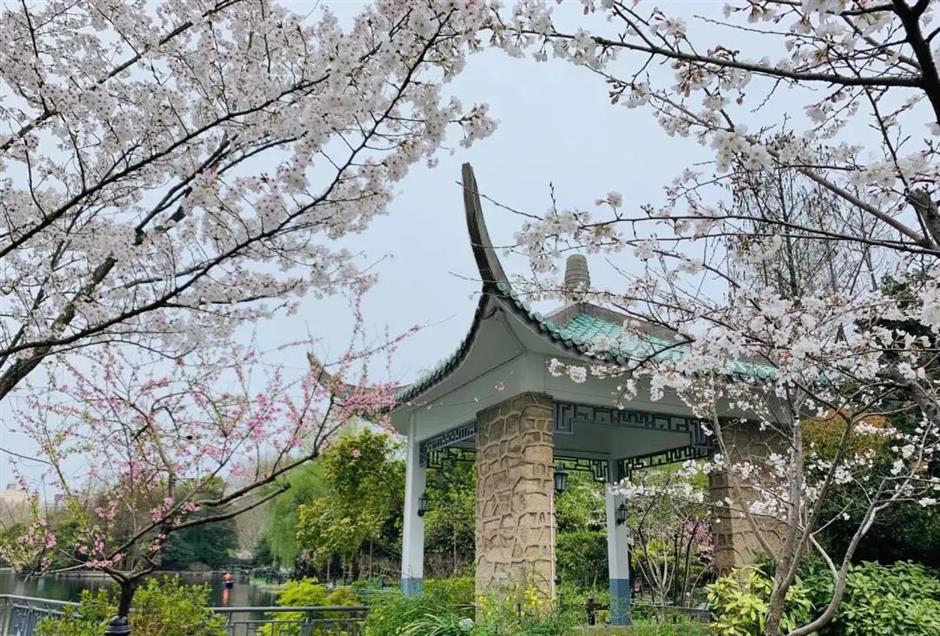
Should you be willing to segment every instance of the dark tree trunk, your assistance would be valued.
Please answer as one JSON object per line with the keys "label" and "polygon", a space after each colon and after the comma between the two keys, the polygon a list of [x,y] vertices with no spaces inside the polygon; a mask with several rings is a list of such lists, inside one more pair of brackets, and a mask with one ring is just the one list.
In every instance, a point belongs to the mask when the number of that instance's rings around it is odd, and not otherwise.
{"label": "dark tree trunk", "polygon": [[129,620],[129,614],[133,598],[137,585],[136,581],[121,581],[120,586],[121,592],[116,616],[110,622],[105,632],[105,636],[130,636],[131,632]]}

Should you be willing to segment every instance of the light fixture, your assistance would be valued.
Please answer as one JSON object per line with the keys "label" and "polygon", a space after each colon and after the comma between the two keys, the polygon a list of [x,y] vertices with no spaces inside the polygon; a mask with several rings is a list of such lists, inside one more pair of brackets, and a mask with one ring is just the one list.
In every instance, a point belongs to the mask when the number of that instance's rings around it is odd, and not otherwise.
{"label": "light fixture", "polygon": [[628,511],[627,506],[624,500],[616,510],[615,521],[616,519],[616,525],[622,525],[626,522],[627,518]]}
{"label": "light fixture", "polygon": [[418,505],[417,514],[422,517],[431,509],[430,500],[425,491],[421,496],[418,501]]}
{"label": "light fixture", "polygon": [[568,474],[563,466],[557,466],[554,471],[554,490],[556,494],[560,495],[567,489]]}

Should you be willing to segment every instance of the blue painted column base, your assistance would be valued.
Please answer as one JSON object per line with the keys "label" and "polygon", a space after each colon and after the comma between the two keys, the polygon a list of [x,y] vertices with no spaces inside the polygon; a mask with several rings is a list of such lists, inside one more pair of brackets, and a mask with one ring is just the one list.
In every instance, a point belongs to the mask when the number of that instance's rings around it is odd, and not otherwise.
{"label": "blue painted column base", "polygon": [[411,597],[420,596],[423,590],[423,578],[407,578],[403,577],[401,580],[401,589],[405,596]]}
{"label": "blue painted column base", "polygon": [[609,611],[609,623],[613,625],[631,625],[630,610],[631,594],[630,579],[609,579],[610,602]]}

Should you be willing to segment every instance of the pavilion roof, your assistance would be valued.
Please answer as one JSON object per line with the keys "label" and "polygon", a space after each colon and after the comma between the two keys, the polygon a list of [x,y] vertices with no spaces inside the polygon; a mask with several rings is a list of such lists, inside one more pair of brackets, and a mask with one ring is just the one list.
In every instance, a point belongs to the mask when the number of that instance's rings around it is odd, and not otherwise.
{"label": "pavilion roof", "polygon": [[[521,293],[515,291],[506,276],[488,235],[472,166],[464,164],[462,173],[467,224],[472,246],[482,282],[482,289],[471,327],[456,351],[410,385],[400,388],[396,394],[397,407],[405,406],[449,376],[463,362],[479,332],[480,324],[492,303],[497,302],[510,309],[511,313],[556,346],[576,357],[610,363],[625,364],[629,361],[660,356],[682,356],[682,350],[664,329],[650,325],[650,332],[642,338],[627,335],[622,327],[626,316],[590,303],[575,303],[546,316],[533,309]],[[766,378],[774,371],[761,364],[736,363],[730,372],[736,375]]]}

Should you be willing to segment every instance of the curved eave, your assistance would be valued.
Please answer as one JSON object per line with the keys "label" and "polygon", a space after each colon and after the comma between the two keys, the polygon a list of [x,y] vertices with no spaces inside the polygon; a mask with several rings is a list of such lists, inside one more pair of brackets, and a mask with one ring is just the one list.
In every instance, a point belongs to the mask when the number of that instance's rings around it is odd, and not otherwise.
{"label": "curved eave", "polygon": [[490,296],[501,282],[507,283],[504,271],[493,247],[484,220],[477,183],[471,165],[465,162],[462,167],[463,195],[467,228],[474,256],[482,283],[481,294],[472,322],[467,334],[455,352],[429,374],[402,390],[396,397],[395,409],[410,405],[423,394],[441,382],[456,370],[465,359],[478,333]]}
{"label": "curved eave", "polygon": [[478,187],[471,164],[464,164],[462,168],[463,196],[468,234],[482,284],[481,295],[470,327],[467,334],[455,352],[424,377],[403,389],[397,394],[394,410],[413,405],[424,394],[442,382],[461,366],[465,360],[480,330],[480,325],[491,299],[502,299],[501,305],[508,307],[512,315],[526,323],[537,333],[542,334],[551,342],[573,356],[624,363],[626,359],[592,352],[588,342],[582,342],[563,337],[560,326],[536,312],[513,291],[490,238],[483,213]]}
{"label": "curved eave", "polygon": [[[465,163],[462,168],[463,196],[468,233],[482,284],[481,293],[470,328],[456,351],[427,375],[401,390],[396,396],[396,403],[392,410],[415,405],[421,396],[445,380],[459,368],[466,359],[479,333],[482,321],[492,300],[500,300],[499,305],[509,309],[510,313],[560,349],[574,357],[614,364],[626,364],[631,358],[621,352],[599,351],[590,341],[564,336],[563,326],[537,312],[513,290],[490,239],[483,214],[477,183],[471,165]],[[744,377],[750,374],[740,373]]]}

